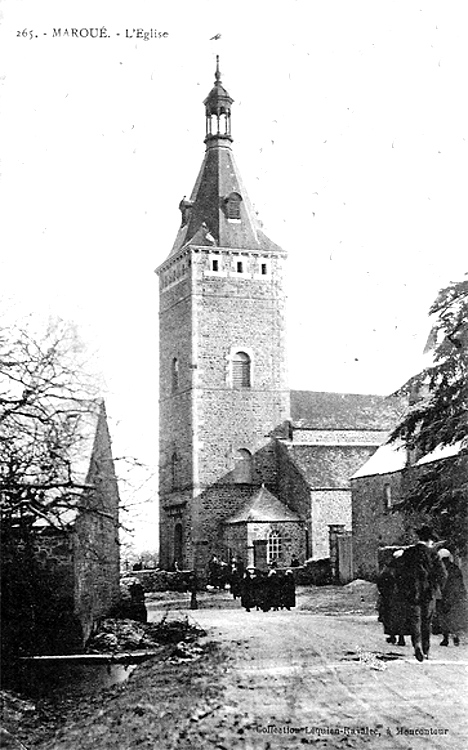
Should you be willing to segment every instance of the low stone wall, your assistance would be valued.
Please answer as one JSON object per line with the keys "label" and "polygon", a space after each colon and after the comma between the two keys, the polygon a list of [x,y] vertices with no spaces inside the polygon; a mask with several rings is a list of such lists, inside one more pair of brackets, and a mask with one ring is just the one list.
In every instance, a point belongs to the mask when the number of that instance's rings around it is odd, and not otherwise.
{"label": "low stone wall", "polygon": [[[122,578],[137,578],[143,586],[145,593],[168,591],[186,592],[191,590],[193,572],[189,570],[177,572],[148,569],[130,572]],[[308,562],[302,566],[284,569],[292,569],[296,585],[326,585],[332,583],[330,560],[326,559]],[[203,577],[197,574],[197,589],[202,590],[206,589],[207,580]]]}
{"label": "low stone wall", "polygon": [[[185,592],[190,590],[192,571],[171,572],[169,571],[148,569],[146,570],[132,571],[130,577],[138,578],[144,589],[145,593],[165,591],[176,591]],[[198,589],[205,583],[197,579]]]}
{"label": "low stone wall", "polygon": [[323,585],[327,585],[332,583],[332,573],[330,559],[328,558],[318,560],[308,561],[302,566],[292,569],[293,571],[296,584],[303,585],[314,585],[318,586]]}

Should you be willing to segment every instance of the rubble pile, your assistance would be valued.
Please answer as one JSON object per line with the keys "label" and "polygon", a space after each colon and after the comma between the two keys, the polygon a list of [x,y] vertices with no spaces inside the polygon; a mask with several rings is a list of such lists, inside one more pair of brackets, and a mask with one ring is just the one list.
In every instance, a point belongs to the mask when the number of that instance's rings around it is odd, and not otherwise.
{"label": "rubble pile", "polygon": [[178,643],[167,660],[170,663],[190,662],[201,657],[205,651],[204,647],[192,642],[185,642],[183,641]]}
{"label": "rubble pile", "polygon": [[144,624],[131,619],[117,619],[109,618],[102,621],[97,632],[93,636],[88,644],[87,653],[117,652],[126,651],[130,651],[154,647],[155,643],[146,634]]}
{"label": "rubble pile", "polygon": [[188,642],[193,641],[202,636],[206,635],[206,632],[196,624],[192,624],[187,617],[169,620],[167,617],[163,617],[158,623],[151,623],[146,626],[146,631],[156,642],[160,644],[177,643],[183,641]]}
{"label": "rubble pile", "polygon": [[88,644],[87,653],[114,653],[141,650],[155,649],[159,646],[169,644],[189,643],[204,635],[204,631],[196,625],[189,622],[188,617],[169,620],[166,616],[156,623],[143,623],[127,619],[115,619],[109,618],[104,620]]}

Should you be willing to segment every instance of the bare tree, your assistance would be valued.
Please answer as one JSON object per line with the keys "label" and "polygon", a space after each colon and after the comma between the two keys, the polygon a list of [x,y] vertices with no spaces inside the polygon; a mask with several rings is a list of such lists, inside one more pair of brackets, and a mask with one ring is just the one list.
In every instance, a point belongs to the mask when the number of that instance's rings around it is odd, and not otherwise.
{"label": "bare tree", "polygon": [[34,335],[29,328],[0,328],[0,512],[4,522],[21,519],[33,522],[41,517],[54,525],[60,524],[62,510],[72,503],[74,495],[83,489],[84,478],[79,473],[79,454],[87,437],[86,420],[97,410],[96,391],[91,378],[87,373],[83,348],[73,326],[60,320],[49,321],[43,332]]}

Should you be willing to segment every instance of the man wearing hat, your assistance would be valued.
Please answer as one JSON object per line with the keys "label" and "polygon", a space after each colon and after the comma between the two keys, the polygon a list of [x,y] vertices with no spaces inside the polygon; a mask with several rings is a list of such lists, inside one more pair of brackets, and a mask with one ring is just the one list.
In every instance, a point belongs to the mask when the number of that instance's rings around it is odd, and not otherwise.
{"label": "man wearing hat", "polygon": [[406,549],[402,558],[402,564],[404,571],[405,585],[412,642],[416,659],[421,662],[428,657],[430,646],[430,640],[432,621],[435,610],[436,598],[440,596],[446,581],[447,573],[434,548],[437,537],[429,526],[425,525],[415,531],[419,541],[414,545]]}

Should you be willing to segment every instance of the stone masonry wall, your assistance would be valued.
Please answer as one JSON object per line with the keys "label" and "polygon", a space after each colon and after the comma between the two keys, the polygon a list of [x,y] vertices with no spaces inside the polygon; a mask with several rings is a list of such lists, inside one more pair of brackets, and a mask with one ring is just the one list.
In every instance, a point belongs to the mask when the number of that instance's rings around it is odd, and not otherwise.
{"label": "stone masonry wall", "polygon": [[312,527],[311,548],[311,558],[317,560],[329,557],[330,552],[329,545],[329,525],[344,525],[346,530],[351,530],[352,515],[351,508],[351,491],[347,489],[335,489],[331,490],[311,490]]}
{"label": "stone masonry wall", "polygon": [[75,583],[74,552],[76,537],[75,532],[62,532],[46,527],[34,537],[34,555],[37,566],[37,588],[39,609],[36,624],[34,651],[39,654],[67,654],[81,651],[85,643],[86,632],[76,607],[75,596]]}
{"label": "stone masonry wall", "polygon": [[378,551],[379,547],[398,544],[402,542],[405,536],[405,528],[403,518],[400,514],[396,514],[386,507],[388,492],[384,487],[389,487],[393,504],[401,501],[402,481],[402,472],[397,472],[392,474],[378,475],[351,480],[352,490],[353,565],[355,577],[374,579],[378,572]]}
{"label": "stone masonry wall", "polygon": [[[268,435],[289,416],[289,395],[286,378],[285,323],[282,258],[270,256],[268,260],[268,273],[263,280],[248,270],[257,266],[256,257],[220,250],[219,257],[228,269],[226,276],[216,276],[210,272],[210,255],[205,252],[196,253],[192,260],[192,270],[195,276],[196,297],[193,308],[197,339],[197,368],[195,372],[198,463],[198,481],[201,487],[209,488],[213,484],[232,484],[238,451],[249,451],[252,456],[252,486],[258,486],[263,482],[275,489],[277,478],[275,449]],[[216,547],[215,538],[222,545],[222,522],[240,507],[249,491],[231,485],[225,502],[218,503],[219,491],[204,490],[199,508],[200,525],[197,533],[205,540],[207,525],[211,530],[208,540]],[[232,359],[236,351],[247,352],[251,361],[251,387],[237,389],[232,386]],[[233,270],[238,258],[243,265],[243,274],[237,274]]]}
{"label": "stone masonry wall", "polygon": [[[414,530],[424,523],[431,525],[445,539],[452,552],[456,553],[455,545],[450,538],[450,531],[444,525],[444,517],[440,515],[413,511],[400,511],[395,508],[407,495],[410,489],[415,491],[415,483],[429,471],[437,471],[437,461],[417,467],[408,467],[402,471],[380,475],[352,479],[353,553],[355,575],[373,579],[378,573],[378,551],[380,547],[411,544],[416,540]],[[452,490],[466,492],[466,478],[468,466],[468,459],[462,457],[453,460],[450,472],[450,481]],[[467,580],[467,559],[458,556],[457,560]],[[452,461],[449,457],[446,461]]]}
{"label": "stone masonry wall", "polygon": [[[193,565],[192,532],[192,519],[191,515],[192,505],[192,488],[185,488],[165,496],[160,502],[160,537],[161,541],[160,554],[160,565],[167,570],[173,570],[176,558],[180,569],[190,569]],[[176,528],[179,524],[181,528],[182,552],[176,549]]]}
{"label": "stone masonry wall", "polygon": [[268,540],[268,536],[271,531],[277,531],[281,538],[281,553],[277,560],[279,567],[289,567],[293,556],[300,558],[304,547],[305,530],[302,523],[295,522],[266,522],[262,523],[244,523],[227,526],[225,533],[227,554],[243,561],[244,565],[254,564],[253,545],[256,540]]}
{"label": "stone masonry wall", "polygon": [[229,553],[226,543],[224,521],[238,511],[252,495],[256,488],[248,484],[231,485],[227,484],[217,484],[206,488],[197,498],[198,511],[200,516],[199,525],[198,550],[199,558],[196,562],[196,567],[201,569],[205,568],[212,554],[216,554],[219,558],[228,559]]}
{"label": "stone masonry wall", "polygon": [[51,529],[45,529],[35,536],[33,542],[34,554],[38,567],[59,599],[69,599],[73,602],[74,592],[73,543],[73,535]]}
{"label": "stone masonry wall", "polygon": [[[178,482],[180,486],[191,485],[193,472],[192,461],[193,439],[192,410],[192,375],[193,371],[192,352],[192,303],[189,282],[187,278],[161,295],[160,318],[159,370],[160,374],[160,443],[159,447],[160,459],[160,493],[162,497],[174,489],[172,482],[172,465],[173,455],[177,456],[177,466]],[[178,383],[175,389],[173,379],[173,361],[177,360],[178,376]]]}
{"label": "stone masonry wall", "polygon": [[304,524],[304,535],[307,530],[307,537],[305,534],[303,547],[298,554],[299,561],[304,562],[310,555],[310,542],[312,538],[310,490],[302,474],[290,459],[286,443],[278,440],[276,444],[278,467],[278,498],[286,505],[298,513],[303,520]]}
{"label": "stone masonry wall", "polygon": [[246,566],[248,562],[247,549],[248,544],[247,539],[247,526],[244,522],[240,524],[226,525],[224,533],[225,545],[226,553],[229,559],[233,557],[243,562]]}
{"label": "stone masonry wall", "polygon": [[268,540],[268,536],[272,531],[276,531],[280,535],[281,541],[281,551],[277,559],[278,567],[288,567],[293,556],[301,559],[305,540],[305,530],[303,524],[299,522],[266,522],[262,523],[248,523],[248,543],[251,548],[255,540]]}
{"label": "stone masonry wall", "polygon": [[[191,505],[193,478],[193,459],[192,382],[193,378],[192,327],[191,260],[189,254],[182,254],[166,263],[160,276],[159,383],[160,392],[159,415],[159,447],[160,561],[163,568],[171,569],[175,560],[174,530],[177,523],[182,523],[184,552],[179,563],[189,566],[191,557]],[[173,370],[173,360],[177,360],[177,388],[174,387]]]}
{"label": "stone masonry wall", "polygon": [[[238,252],[219,248],[190,247],[167,261],[160,269],[160,441],[161,565],[170,568],[175,521],[170,521],[166,508],[177,503],[177,498],[183,494],[187,501],[186,509],[182,511],[184,562],[190,567],[198,557],[202,562],[224,546],[222,521],[237,510],[249,495],[249,486],[241,488],[235,475],[236,461],[240,451],[249,451],[252,456],[251,489],[265,482],[272,486],[276,484],[276,456],[269,435],[274,428],[289,418],[289,392],[287,388],[285,342],[285,298],[283,290],[283,258],[281,253]],[[251,384],[249,388],[235,389],[232,385],[232,358],[236,351],[245,351],[251,357]],[[173,393],[171,368],[174,358],[179,362],[179,380],[177,392]],[[174,486],[173,454],[177,456],[178,486]],[[219,487],[222,483],[228,485],[221,503]],[[213,259],[216,254],[218,272],[214,271]],[[242,262],[242,274],[237,270]]]}
{"label": "stone masonry wall", "polygon": [[294,443],[328,445],[345,445],[380,446],[389,433],[381,430],[361,430],[317,429],[294,427]]}

